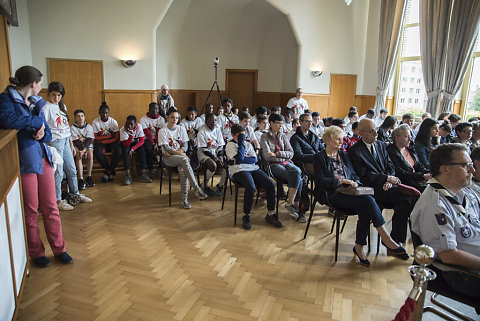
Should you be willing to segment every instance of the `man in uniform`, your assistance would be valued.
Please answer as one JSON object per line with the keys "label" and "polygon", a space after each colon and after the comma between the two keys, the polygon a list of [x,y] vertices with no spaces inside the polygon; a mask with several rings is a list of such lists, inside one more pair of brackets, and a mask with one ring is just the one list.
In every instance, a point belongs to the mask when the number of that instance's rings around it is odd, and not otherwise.
{"label": "man in uniform", "polygon": [[437,265],[442,271],[442,276],[450,286],[459,292],[475,298],[480,298],[480,243],[479,199],[468,186],[471,185],[474,168],[466,146],[462,144],[443,144],[433,151],[430,157],[430,167],[433,178],[428,181],[428,186],[418,201],[411,215],[412,231],[419,235],[422,241],[434,249],[439,259],[445,263],[457,265],[472,269],[474,273],[478,273],[479,277],[474,277],[469,274],[453,271],[444,265]]}

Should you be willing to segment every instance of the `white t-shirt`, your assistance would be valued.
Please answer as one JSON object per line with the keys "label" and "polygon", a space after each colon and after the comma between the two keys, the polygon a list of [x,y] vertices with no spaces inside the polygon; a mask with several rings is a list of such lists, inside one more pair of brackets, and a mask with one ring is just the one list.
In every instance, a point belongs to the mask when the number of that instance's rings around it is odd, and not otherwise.
{"label": "white t-shirt", "polygon": [[378,129],[383,123],[385,119],[383,118],[379,115],[380,116],[375,117],[373,121],[374,121],[375,127]]}
{"label": "white t-shirt", "polygon": [[203,124],[202,118],[198,117],[194,119],[196,120],[191,121],[186,119],[183,119],[180,124],[182,126],[186,129],[188,136],[190,140],[194,140],[196,138],[196,134],[195,130],[198,131]]}
{"label": "white t-shirt", "polygon": [[231,117],[228,117],[222,114],[223,115],[218,116],[217,121],[218,124],[222,131],[223,136],[225,141],[228,141],[232,139],[231,130],[231,126],[232,128],[233,124],[238,124],[239,120],[237,115],[233,114],[232,115]]}
{"label": "white t-shirt", "polygon": [[312,125],[310,129],[310,130],[314,133],[319,137],[321,138],[323,135],[325,128],[320,125],[317,127],[316,127]]}
{"label": "white t-shirt", "polygon": [[222,134],[220,128],[216,127],[211,131],[205,124],[200,129],[197,136],[198,144],[198,148],[206,148],[214,155],[216,154],[216,150],[221,146],[225,145]]}
{"label": "white t-shirt", "polygon": [[174,129],[170,129],[166,126],[162,127],[158,134],[158,141],[159,145],[166,145],[174,150],[181,148],[183,143],[187,143],[189,140],[187,133],[184,127],[177,125]]}
{"label": "white t-shirt", "polygon": [[70,128],[72,139],[73,141],[78,140],[79,140],[83,143],[85,142],[86,138],[91,138],[93,141],[94,137],[93,128],[90,124],[86,124],[86,126],[82,128],[77,127],[74,123]]}
{"label": "white t-shirt", "polygon": [[133,133],[131,133],[123,126],[120,130],[120,141],[128,141],[131,135],[133,138],[130,144],[134,144],[138,143],[139,139],[140,138],[145,136],[141,124],[137,123]]}
{"label": "white t-shirt", "polygon": [[302,98],[298,99],[295,96],[288,101],[286,108],[292,108],[297,107],[298,111],[298,115],[304,114],[305,110],[309,110],[308,103],[305,99]]}
{"label": "white t-shirt", "polygon": [[164,118],[159,115],[158,118],[152,118],[147,115],[144,115],[140,120],[139,125],[140,123],[143,129],[148,129],[153,139],[156,140],[158,131],[165,125],[165,121]]}
{"label": "white t-shirt", "polygon": [[52,135],[52,141],[70,137],[71,133],[67,115],[61,111],[58,105],[53,103],[47,102],[43,109],[47,123],[50,128]]}
{"label": "white t-shirt", "polygon": [[257,130],[254,133],[256,138],[259,143],[260,141],[261,137],[265,132],[266,134],[267,130],[263,131]]}
{"label": "white t-shirt", "polygon": [[[254,171],[260,168],[255,164],[248,164],[244,163],[240,164],[229,165],[229,169],[232,176],[238,172],[243,171]],[[228,160],[233,160],[237,154],[238,149],[238,145],[235,141],[231,141],[227,143],[225,151]],[[244,157],[256,157],[256,153],[251,143],[245,142],[245,147],[246,145]]]}
{"label": "white t-shirt", "polygon": [[293,128],[291,123],[283,123],[281,129],[283,133],[287,135],[287,134],[291,132]]}
{"label": "white t-shirt", "polygon": [[92,125],[94,133],[105,136],[109,135],[113,135],[114,132],[118,132],[119,130],[118,124],[116,120],[111,117],[108,117],[107,121],[103,122],[100,117],[97,117],[97,118],[93,120]]}
{"label": "white t-shirt", "polygon": [[[255,134],[254,133],[254,129],[252,127],[248,126],[245,128],[246,134],[246,141],[251,143],[252,142],[257,139]],[[260,141],[258,140],[257,140],[258,142]]]}

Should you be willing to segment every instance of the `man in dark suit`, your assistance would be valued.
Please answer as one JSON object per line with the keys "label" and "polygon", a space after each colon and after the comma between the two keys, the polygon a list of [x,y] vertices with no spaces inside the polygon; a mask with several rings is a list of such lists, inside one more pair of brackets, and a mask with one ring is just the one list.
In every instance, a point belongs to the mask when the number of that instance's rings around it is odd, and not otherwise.
{"label": "man in dark suit", "polygon": [[349,149],[349,155],[352,161],[354,168],[363,184],[374,188],[374,197],[381,207],[388,208],[393,208],[394,212],[392,219],[392,226],[391,237],[398,243],[405,243],[407,230],[408,219],[418,197],[409,196],[405,195],[399,190],[397,185],[401,183],[399,178],[395,176],[395,172],[393,164],[387,152],[385,143],[381,141],[377,141],[377,135],[374,122],[369,119],[362,119],[359,124],[359,131],[362,139]]}

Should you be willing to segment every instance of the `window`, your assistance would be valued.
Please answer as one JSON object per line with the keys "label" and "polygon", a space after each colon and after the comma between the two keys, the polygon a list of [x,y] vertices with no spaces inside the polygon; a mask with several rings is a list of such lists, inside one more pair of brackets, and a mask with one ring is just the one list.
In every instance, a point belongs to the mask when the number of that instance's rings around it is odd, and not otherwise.
{"label": "window", "polygon": [[464,84],[464,89],[462,99],[464,103],[464,119],[468,119],[472,117],[480,117],[480,34],[476,42],[473,50],[472,59],[472,66],[471,71],[467,72],[466,79],[470,79],[469,80],[468,84]]}
{"label": "window", "polygon": [[405,19],[403,29],[401,43],[400,54],[397,67],[396,98],[395,114],[400,115],[410,112],[419,117],[425,111],[427,96],[424,88],[422,70],[420,59],[420,38],[419,15],[419,4],[420,0],[407,0]]}

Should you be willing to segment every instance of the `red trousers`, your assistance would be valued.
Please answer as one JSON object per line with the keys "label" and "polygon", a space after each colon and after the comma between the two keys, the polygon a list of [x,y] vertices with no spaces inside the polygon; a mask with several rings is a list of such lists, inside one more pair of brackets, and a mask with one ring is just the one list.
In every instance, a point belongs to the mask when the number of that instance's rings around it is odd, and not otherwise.
{"label": "red trousers", "polygon": [[66,251],[65,246],[65,242],[63,238],[60,218],[57,203],[55,189],[55,182],[53,169],[47,161],[43,158],[43,174],[27,173],[21,175],[22,188],[23,192],[24,211],[29,255],[33,259],[43,256],[45,256],[45,249],[40,237],[38,222],[38,210],[42,215],[47,238],[54,255],[58,255]]}

